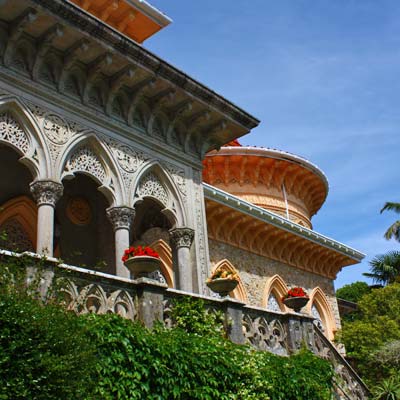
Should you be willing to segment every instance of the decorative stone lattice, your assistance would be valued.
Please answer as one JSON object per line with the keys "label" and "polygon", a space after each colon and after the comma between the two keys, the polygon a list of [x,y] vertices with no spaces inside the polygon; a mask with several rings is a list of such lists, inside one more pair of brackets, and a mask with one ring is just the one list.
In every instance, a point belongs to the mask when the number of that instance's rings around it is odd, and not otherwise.
{"label": "decorative stone lattice", "polygon": [[263,316],[253,316],[245,313],[243,320],[243,324],[246,340],[250,344],[258,350],[267,351],[281,355],[287,355],[288,351],[286,347],[286,332],[281,322],[277,319],[272,319],[269,321]]}
{"label": "decorative stone lattice", "polygon": [[0,248],[7,249],[13,251],[29,251],[34,252],[35,250],[34,244],[33,244],[21,223],[15,219],[10,219],[0,226],[0,233],[2,236],[0,240]]}
{"label": "decorative stone lattice", "polygon": [[20,150],[24,154],[28,151],[29,147],[29,141],[27,136],[20,125],[13,117],[10,113],[7,112],[0,115],[0,140],[6,141],[14,146]]}
{"label": "decorative stone lattice", "polygon": [[137,312],[134,305],[134,300],[129,292],[125,290],[111,288],[97,284],[80,285],[69,279],[64,279],[60,282],[64,296],[64,302],[68,310],[71,310],[78,314],[84,314],[93,313],[98,314],[115,313],[127,319],[134,320],[137,318]]}
{"label": "decorative stone lattice", "polygon": [[96,155],[93,150],[88,147],[84,146],[77,149],[71,156],[67,163],[65,168],[67,172],[81,172],[89,174],[97,178],[99,182],[104,182],[106,175],[103,165]]}
{"label": "decorative stone lattice", "polygon": [[271,311],[275,311],[280,312],[281,310],[279,303],[276,297],[272,292],[269,296],[268,300],[267,309]]}
{"label": "decorative stone lattice", "polygon": [[71,136],[71,132],[68,125],[67,121],[63,118],[53,113],[48,113],[43,120],[43,130],[48,139],[54,143],[58,145],[63,145],[68,141]]}
{"label": "decorative stone lattice", "polygon": [[168,195],[166,190],[162,184],[159,179],[153,172],[150,172],[144,176],[141,180],[138,188],[136,192],[136,197],[141,198],[145,198],[143,197],[149,196],[153,197],[157,199],[166,206],[168,203]]}

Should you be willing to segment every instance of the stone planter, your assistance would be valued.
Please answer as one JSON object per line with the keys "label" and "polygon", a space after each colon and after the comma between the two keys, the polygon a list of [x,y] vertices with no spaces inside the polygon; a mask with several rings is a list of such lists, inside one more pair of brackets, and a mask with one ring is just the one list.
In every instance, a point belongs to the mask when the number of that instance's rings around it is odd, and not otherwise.
{"label": "stone planter", "polygon": [[301,309],[308,303],[309,299],[309,297],[289,297],[283,300],[283,301],[286,306],[292,309],[296,312],[300,312]]}
{"label": "stone planter", "polygon": [[207,282],[207,286],[214,292],[219,294],[222,298],[223,297],[227,296],[230,292],[234,290],[238,284],[238,281],[234,279],[224,278],[217,278]]}
{"label": "stone planter", "polygon": [[129,270],[135,278],[142,277],[146,277],[150,273],[154,272],[160,268],[160,259],[155,257],[147,256],[137,256],[129,258],[124,264]]}

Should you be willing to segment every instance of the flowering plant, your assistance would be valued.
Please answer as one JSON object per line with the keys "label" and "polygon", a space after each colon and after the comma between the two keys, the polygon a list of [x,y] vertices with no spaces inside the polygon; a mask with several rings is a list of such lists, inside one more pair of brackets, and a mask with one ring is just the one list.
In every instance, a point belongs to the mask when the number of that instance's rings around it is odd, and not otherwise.
{"label": "flowering plant", "polygon": [[285,296],[283,296],[282,300],[284,300],[288,298],[297,297],[307,297],[307,293],[300,287],[295,287],[291,289],[290,289]]}
{"label": "flowering plant", "polygon": [[122,259],[123,263],[124,262],[133,257],[140,256],[147,256],[152,257],[159,258],[159,254],[153,249],[151,247],[145,246],[146,247],[141,246],[135,247],[131,246],[131,247],[125,250]]}
{"label": "flowering plant", "polygon": [[239,280],[239,278],[237,274],[229,270],[217,269],[217,270],[213,272],[211,276],[207,279],[207,282],[210,282],[216,279],[220,279]]}

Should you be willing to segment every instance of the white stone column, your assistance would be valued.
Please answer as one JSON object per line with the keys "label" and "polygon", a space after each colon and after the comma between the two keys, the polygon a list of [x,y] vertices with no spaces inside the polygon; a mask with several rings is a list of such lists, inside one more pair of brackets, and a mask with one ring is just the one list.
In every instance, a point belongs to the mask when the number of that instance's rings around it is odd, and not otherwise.
{"label": "white stone column", "polygon": [[177,270],[177,288],[189,292],[193,292],[193,281],[191,260],[190,253],[190,248],[194,238],[194,230],[187,227],[183,227],[179,228],[174,228],[169,231],[170,235],[170,241],[174,258],[174,263]]}
{"label": "white stone column", "polygon": [[130,244],[130,228],[135,215],[135,210],[129,207],[113,207],[107,209],[107,215],[111,222],[113,226],[115,234],[115,255],[116,275],[121,277],[130,278],[130,272],[125,266],[122,261],[122,257],[124,253],[124,250],[128,248]]}
{"label": "white stone column", "polygon": [[38,206],[37,231],[37,240],[36,251],[37,253],[49,256],[53,256],[54,219],[54,211],[56,203],[61,197],[63,193],[63,185],[60,183],[52,181],[46,181],[35,181],[30,184],[30,188],[33,196],[35,199]]}

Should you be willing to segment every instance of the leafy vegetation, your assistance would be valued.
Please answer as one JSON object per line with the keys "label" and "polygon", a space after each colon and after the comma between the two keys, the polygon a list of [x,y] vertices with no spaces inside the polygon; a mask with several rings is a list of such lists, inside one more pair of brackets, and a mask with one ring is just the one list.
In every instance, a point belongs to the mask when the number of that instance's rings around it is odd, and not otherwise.
{"label": "leafy vegetation", "polygon": [[[392,238],[400,242],[400,220],[397,220],[388,228],[384,235],[384,236],[388,241]],[[400,203],[392,202],[386,202],[384,206],[381,210],[381,213],[388,210],[391,211],[395,211],[396,213],[400,213]]]}
{"label": "leafy vegetation", "polygon": [[340,341],[344,343],[347,352],[347,356],[353,361],[363,377],[370,385],[375,385],[383,380],[393,376],[398,377],[398,358],[389,356],[384,364],[377,358],[377,354],[384,354],[385,351],[390,352],[390,343],[400,340],[400,283],[394,283],[383,288],[371,290],[371,293],[364,295],[358,303],[359,311],[354,321],[344,321],[342,329],[339,335]]}
{"label": "leafy vegetation", "polygon": [[345,285],[341,288],[336,291],[336,297],[345,300],[357,303],[364,295],[370,293],[371,289],[367,283],[362,281],[358,281],[353,283]]}
{"label": "leafy vegetation", "polygon": [[395,282],[399,278],[400,274],[400,251],[390,251],[384,254],[375,256],[370,262],[370,273],[363,273],[363,275],[373,279],[373,281],[379,284],[386,285]]}
{"label": "leafy vegetation", "polygon": [[248,400],[257,398],[263,400],[301,400],[305,399],[326,400],[331,398],[333,372],[329,363],[304,350],[291,357],[281,357],[265,352],[257,352],[246,346],[235,345],[222,337],[220,327],[220,315],[205,311],[207,305],[201,300],[180,300],[175,302],[172,317],[178,327],[169,330],[160,324],[151,331],[140,325],[113,314],[77,316],[65,310],[50,299],[37,298],[37,292],[27,285],[22,265],[14,265],[10,263],[0,266],[0,391],[0,400],[37,399],[83,399],[87,400],[142,399],[222,400],[229,399]]}

